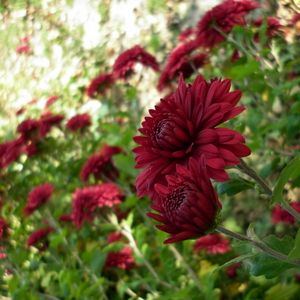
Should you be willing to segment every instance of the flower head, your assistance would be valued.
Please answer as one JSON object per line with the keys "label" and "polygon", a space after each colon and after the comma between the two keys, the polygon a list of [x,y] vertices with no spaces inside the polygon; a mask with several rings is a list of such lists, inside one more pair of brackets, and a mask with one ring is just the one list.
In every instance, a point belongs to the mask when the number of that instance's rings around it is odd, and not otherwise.
{"label": "flower head", "polygon": [[140,63],[145,66],[147,66],[151,68],[156,71],[159,71],[159,66],[154,56],[153,56],[146,51],[141,47],[137,45],[125,51],[121,54],[118,57],[115,61],[113,67],[113,73],[116,78],[120,78],[124,79],[132,74],[134,70],[134,66],[136,63]]}
{"label": "flower head", "polygon": [[20,138],[2,143],[1,145],[0,143],[0,168],[4,168],[8,166],[19,158],[23,151],[24,145],[24,140],[21,136]]}
{"label": "flower head", "polygon": [[208,254],[223,254],[229,252],[231,249],[230,242],[226,238],[219,234],[209,234],[204,236],[197,239],[194,245],[194,251],[198,252],[200,251],[204,251]]}
{"label": "flower head", "polygon": [[[266,35],[271,38],[272,37],[273,37],[277,34],[279,30],[282,26],[279,19],[275,17],[267,17],[266,20],[267,26]],[[263,22],[264,22],[263,18],[259,18],[254,21],[254,26],[258,27],[262,26]],[[255,41],[259,41],[259,37],[258,32],[254,37]]]}
{"label": "flower head", "polygon": [[45,183],[38,186],[31,190],[32,191],[28,194],[27,203],[24,209],[24,211],[25,215],[29,216],[30,215],[37,209],[43,205],[47,202],[48,202],[54,190],[54,188],[52,184],[48,183]]}
{"label": "flower head", "polygon": [[192,157],[199,162],[200,156],[204,156],[208,176],[219,181],[228,180],[228,175],[223,168],[239,164],[240,158],[250,154],[250,150],[245,144],[244,137],[237,132],[226,128],[216,128],[216,126],[236,116],[244,110],[243,106],[235,107],[241,97],[241,91],[229,92],[231,84],[230,80],[221,80],[217,79],[207,82],[199,75],[191,85],[186,85],[181,77],[176,91],[162,100],[154,109],[149,110],[150,116],[146,117],[139,130],[143,136],[137,136],[133,139],[141,145],[133,150],[136,154],[136,168],[144,168],[143,172],[137,177],[136,186],[139,196],[147,195],[151,196],[155,195],[154,183],[165,183],[165,175],[174,174],[176,164],[186,165],[189,158]]}
{"label": "flower head", "polygon": [[237,275],[237,270],[241,267],[241,263],[239,262],[235,262],[237,263],[234,263],[226,268],[225,271],[226,275],[230,278],[235,278]]}
{"label": "flower head", "polygon": [[37,247],[41,251],[46,249],[48,247],[48,243],[47,238],[49,234],[55,231],[56,230],[52,227],[45,227],[35,231],[28,237],[27,241],[27,245],[29,246],[33,246]]}
{"label": "flower head", "polygon": [[64,117],[62,114],[58,114],[46,113],[40,119],[40,127],[39,134],[40,132],[40,137],[45,137],[50,131],[53,126],[57,126],[63,121]]}
{"label": "flower head", "polygon": [[82,168],[80,173],[80,177],[82,181],[87,181],[92,174],[96,179],[101,179],[102,177],[107,178],[114,180],[119,175],[118,171],[114,165],[112,160],[112,156],[122,152],[121,148],[113,146],[104,145],[99,151],[91,156],[85,163]]}
{"label": "flower head", "polygon": [[[280,205],[277,205],[273,208],[272,213],[272,223],[274,224],[283,223],[287,224],[291,224],[295,223],[296,220],[295,219],[291,214],[282,208],[281,207]],[[293,208],[300,213],[300,202],[291,202],[290,204],[292,208]]]}
{"label": "flower head", "polygon": [[38,134],[40,127],[40,121],[35,119],[31,119],[29,118],[20,123],[17,128],[17,132],[20,133],[22,138],[27,141],[28,140],[35,140],[38,138]]}
{"label": "flower head", "polygon": [[79,229],[85,221],[89,222],[93,221],[94,217],[94,213],[97,208],[110,207],[120,204],[123,198],[123,194],[120,190],[118,186],[112,183],[105,183],[100,185],[85,187],[87,188],[77,189],[74,193],[72,199],[72,220],[74,224]]}
{"label": "flower head", "polygon": [[155,188],[158,194],[151,206],[158,213],[148,213],[148,216],[163,224],[157,226],[157,228],[170,234],[170,237],[164,243],[171,243],[198,237],[204,235],[215,226],[217,214],[221,207],[221,205],[210,181],[207,176],[203,156],[200,161],[200,167],[195,160],[191,158],[189,162],[188,168],[178,165],[176,169],[176,174],[166,176],[167,181],[167,185],[156,184]]}
{"label": "flower head", "polygon": [[99,94],[102,95],[103,95],[108,88],[114,83],[114,79],[112,75],[113,74],[108,74],[104,73],[99,75],[92,80],[86,90],[86,94],[90,97],[94,97]]}
{"label": "flower head", "polygon": [[122,250],[113,252],[110,252],[107,256],[105,264],[106,269],[107,268],[117,268],[121,269],[126,270],[132,269],[135,265],[135,263],[132,251],[130,247],[129,246],[125,246]]}
{"label": "flower head", "polygon": [[89,114],[85,113],[83,114],[79,114],[74,116],[70,119],[68,120],[67,125],[66,125],[69,130],[73,132],[80,130],[82,130],[91,125],[91,118]]}
{"label": "flower head", "polygon": [[238,25],[242,26],[246,24],[245,20],[245,16],[252,10],[256,9],[259,4],[250,0],[226,0],[218,5],[214,7],[206,13],[198,23],[196,31],[198,41],[202,46],[211,48],[215,45],[221,42],[225,39],[223,35],[219,32],[219,30],[226,34],[230,33],[234,26]]}

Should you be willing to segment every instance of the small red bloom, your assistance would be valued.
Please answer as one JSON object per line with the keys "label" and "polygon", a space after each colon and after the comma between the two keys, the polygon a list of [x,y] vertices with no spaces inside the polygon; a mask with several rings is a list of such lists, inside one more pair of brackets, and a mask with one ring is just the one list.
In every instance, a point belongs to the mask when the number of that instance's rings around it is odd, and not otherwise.
{"label": "small red bloom", "polygon": [[40,121],[35,119],[31,119],[29,118],[20,123],[17,128],[17,132],[20,133],[24,140],[28,141],[29,140],[35,140],[38,138],[38,134],[40,127]]}
{"label": "small red bloom", "polygon": [[125,79],[132,74],[134,70],[134,66],[136,63],[140,63],[145,66],[147,66],[151,68],[156,71],[159,71],[159,66],[154,56],[153,56],[147,52],[141,47],[137,45],[125,51],[121,54],[118,57],[115,61],[113,67],[113,73],[116,78],[120,78]]}
{"label": "small red bloom", "polygon": [[92,155],[85,163],[82,168],[80,173],[80,177],[82,181],[87,181],[92,174],[96,180],[103,178],[101,177],[107,178],[113,180],[118,177],[118,171],[114,165],[112,160],[112,156],[122,152],[122,150],[120,147],[104,145],[99,151],[98,153]]}
{"label": "small red bloom", "polygon": [[58,114],[46,113],[40,117],[40,129],[39,131],[40,137],[45,137],[50,131],[53,126],[57,126],[63,121],[64,117],[62,114]]}
{"label": "small red bloom", "polygon": [[55,231],[56,230],[52,227],[45,227],[35,231],[28,237],[27,241],[27,245],[30,246],[34,246],[40,250],[44,250],[48,247],[48,243],[47,238],[49,234]]}
{"label": "small red bloom", "polygon": [[152,209],[156,210],[159,214],[153,213],[146,214],[163,225],[157,225],[157,228],[170,234],[170,237],[164,243],[172,243],[184,240],[198,237],[204,235],[215,226],[216,217],[221,207],[221,205],[210,181],[207,176],[203,156],[200,160],[200,166],[192,157],[189,162],[188,169],[177,164],[176,174],[166,176],[167,185],[156,184],[155,188],[158,195],[152,203]]}
{"label": "small red bloom", "polygon": [[119,232],[112,232],[114,233],[110,233],[107,238],[107,242],[110,244],[121,240],[123,237],[123,235]]}
{"label": "small red bloom", "polygon": [[94,217],[94,213],[97,208],[106,207],[112,207],[121,203],[123,195],[118,186],[112,183],[105,183],[100,185],[85,187],[87,188],[78,189],[73,193],[72,202],[72,220],[74,224],[79,229],[85,221],[91,222]]}
{"label": "small red bloom", "polygon": [[4,168],[10,165],[10,164],[18,159],[22,153],[24,146],[24,140],[22,137],[11,141],[5,142],[2,144],[0,144],[0,168]]}
{"label": "small red bloom", "polygon": [[101,74],[92,80],[86,90],[86,94],[90,97],[94,97],[99,94],[102,95],[103,95],[108,88],[114,83],[114,79],[112,75],[113,74]]}
{"label": "small red bloom", "polygon": [[70,119],[68,121],[66,126],[70,131],[75,132],[75,131],[84,129],[89,126],[91,125],[91,118],[89,114],[85,113],[83,114],[79,114],[74,116]]}
{"label": "small red bloom", "polygon": [[245,17],[250,11],[255,9],[259,6],[258,3],[254,2],[250,0],[227,0],[214,7],[204,15],[198,23],[196,31],[198,41],[202,46],[211,48],[220,42],[224,41],[224,37],[218,30],[222,31],[223,33],[227,34],[231,31],[234,26],[238,25],[242,26],[246,24]]}
{"label": "small red bloom", "polygon": [[165,183],[165,175],[174,174],[176,164],[186,165],[189,158],[192,157],[199,162],[200,156],[204,156],[209,177],[219,181],[228,181],[228,176],[224,169],[228,166],[233,166],[239,164],[240,158],[251,154],[249,149],[245,144],[245,138],[237,132],[226,128],[215,128],[217,126],[241,113],[245,108],[241,106],[235,107],[242,96],[240,91],[229,92],[231,84],[230,80],[223,80],[215,79],[208,83],[199,75],[191,85],[186,85],[181,77],[178,88],[174,93],[161,100],[159,104],[149,111],[150,115],[145,118],[140,129],[142,136],[135,136],[134,141],[141,145],[133,150],[136,154],[136,168],[144,168],[143,172],[137,177],[136,186],[139,196],[149,195],[151,197],[155,194],[154,183]]}
{"label": "small red bloom", "polygon": [[[287,224],[291,224],[295,223],[295,218],[291,215],[279,205],[277,205],[273,208],[272,213],[272,223],[274,224],[283,223]],[[300,202],[292,202],[291,201],[290,206],[300,213]]]}
{"label": "small red bloom", "polygon": [[230,278],[235,278],[237,275],[237,270],[241,267],[241,263],[239,262],[235,263],[234,263],[226,268],[225,271],[226,275]]}
{"label": "small red bloom", "polygon": [[46,102],[45,107],[49,107],[50,106],[57,101],[60,97],[61,96],[52,96],[48,98]]}
{"label": "small red bloom", "polygon": [[194,251],[198,252],[203,251],[207,253],[208,254],[224,254],[230,251],[231,251],[230,241],[226,239],[226,238],[219,234],[209,234],[204,236],[197,239],[194,245]]}
{"label": "small red bloom", "polygon": [[[279,31],[279,30],[282,26],[278,18],[274,17],[267,17],[266,21],[267,25],[267,29],[266,34],[269,38],[274,37]],[[261,27],[264,22],[263,18],[259,18],[254,21],[253,25],[257,27]],[[259,35],[258,33],[254,36],[254,40],[257,42],[259,39]]]}
{"label": "small red bloom", "polygon": [[54,190],[54,187],[49,183],[44,183],[32,189],[30,193],[28,194],[27,203],[24,209],[24,211],[25,215],[29,216],[30,215],[37,209],[43,205],[47,202],[48,202]]}
{"label": "small red bloom", "polygon": [[207,55],[202,53],[197,54],[193,56],[189,55],[198,47],[197,43],[193,40],[179,46],[172,50],[172,51],[168,57],[166,65],[163,70],[159,79],[158,88],[160,90],[164,89],[166,86],[180,74],[182,74],[183,78],[188,78],[194,73],[195,69],[202,67],[205,63],[207,59]]}
{"label": "small red bloom", "polygon": [[106,260],[105,267],[108,268],[117,268],[121,269],[126,270],[132,269],[135,265],[135,263],[132,251],[130,247],[129,246],[125,246],[121,251],[114,252],[110,252],[107,257]]}
{"label": "small red bloom", "polygon": [[180,33],[178,39],[183,42],[190,38],[190,37],[194,35],[195,31],[195,29],[190,27],[186,29]]}

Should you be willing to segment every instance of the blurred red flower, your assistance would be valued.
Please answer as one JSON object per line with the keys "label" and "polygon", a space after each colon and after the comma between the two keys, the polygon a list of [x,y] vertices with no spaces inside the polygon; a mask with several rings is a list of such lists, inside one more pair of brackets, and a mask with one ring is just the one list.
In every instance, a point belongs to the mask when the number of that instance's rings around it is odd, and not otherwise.
{"label": "blurred red flower", "polygon": [[28,141],[29,140],[36,140],[38,137],[38,135],[40,127],[40,121],[38,120],[29,118],[20,123],[17,127],[17,132],[22,135],[21,136],[24,140]]}
{"label": "blurred red flower", "polygon": [[[262,19],[264,18],[259,18],[254,21],[253,24],[255,27],[259,27],[262,26],[263,23],[266,22],[267,25],[266,34],[269,38],[274,37],[279,31],[279,30],[282,26],[279,19],[275,17],[267,17],[266,20]],[[256,33],[254,36],[254,40],[255,42],[259,42],[259,33]]]}
{"label": "blurred red flower", "polygon": [[190,38],[190,37],[194,35],[195,31],[195,29],[190,27],[186,29],[181,32],[178,37],[179,41],[183,42]]}
{"label": "blurred red flower", "polygon": [[46,102],[45,107],[49,107],[50,106],[57,101],[60,97],[61,96],[57,96],[56,95],[49,97]]}
{"label": "blurred red flower", "polygon": [[60,114],[53,114],[50,112],[43,114],[40,119],[40,126],[39,133],[42,138],[46,136],[50,131],[53,126],[57,126],[63,121],[64,117],[64,115]]}
{"label": "blurred red flower", "polygon": [[30,46],[30,42],[29,37],[25,37],[20,39],[20,43],[18,44],[16,48],[16,52],[19,54],[29,54],[32,50]]}
{"label": "blurred red flower", "polygon": [[159,66],[154,56],[153,56],[146,51],[141,47],[137,45],[132,48],[129,49],[120,54],[115,61],[113,67],[113,73],[115,77],[116,78],[120,78],[125,79],[129,76],[134,72],[134,66],[136,63],[140,63],[145,66],[147,66],[151,68],[156,71],[159,71]]}
{"label": "blurred red flower", "polygon": [[292,17],[292,18],[290,22],[291,25],[296,25],[300,20],[300,13],[296,14]]}
{"label": "blurred red flower", "polygon": [[86,90],[86,94],[91,98],[97,96],[98,94],[103,95],[108,88],[114,83],[114,79],[112,75],[113,74],[108,74],[104,73],[99,75],[91,81],[89,85]]}
{"label": "blurred red flower", "polygon": [[235,263],[234,263],[226,268],[225,271],[226,275],[230,278],[235,278],[237,275],[237,270],[241,267],[241,263],[239,262]]}
{"label": "blurred red flower", "polygon": [[[272,223],[274,224],[283,223],[287,224],[291,224],[295,223],[296,220],[295,219],[291,214],[282,208],[281,207],[280,205],[277,205],[273,208],[272,213]],[[290,205],[293,208],[298,212],[300,213],[300,202],[291,202]]]}
{"label": "blurred red flower", "polygon": [[0,240],[6,236],[8,232],[8,225],[4,218],[0,217]]}
{"label": "blurred red flower", "polygon": [[246,146],[244,137],[236,131],[222,127],[217,129],[216,126],[234,117],[243,111],[244,107],[236,105],[242,96],[240,91],[229,92],[231,84],[230,80],[223,80],[215,79],[208,83],[199,75],[191,85],[186,85],[181,77],[178,88],[174,93],[162,99],[155,109],[149,110],[150,116],[146,117],[139,130],[143,135],[134,137],[135,142],[141,145],[132,150],[136,153],[136,168],[144,168],[143,172],[137,177],[136,186],[139,197],[145,195],[154,196],[154,183],[165,183],[165,175],[174,173],[176,164],[185,165],[191,156],[199,161],[200,155],[204,156],[208,176],[219,181],[228,181],[228,175],[223,168],[227,166],[233,166],[239,164],[240,158],[250,154],[250,149]]}
{"label": "blurred red flower", "polygon": [[4,168],[8,166],[19,158],[23,151],[24,145],[24,140],[22,137],[17,139],[5,142],[1,144],[0,145],[0,168]]}
{"label": "blurred red flower", "polygon": [[105,268],[117,268],[121,269],[128,270],[132,269],[135,265],[135,263],[132,251],[130,247],[129,246],[125,246],[122,250],[114,252],[110,252],[107,256],[105,264]]}
{"label": "blurred red flower", "polygon": [[216,233],[217,234],[209,234],[201,237],[195,241],[194,247],[194,251],[197,252],[203,251],[207,253],[208,254],[224,254],[230,251],[231,251],[230,241],[221,235]]}
{"label": "blurred red flower", "polygon": [[231,33],[232,28],[237,25],[242,26],[246,24],[245,17],[250,11],[255,9],[260,5],[254,1],[248,0],[227,0],[214,7],[206,13],[198,23],[196,29],[197,39],[202,46],[211,48],[225,39],[223,35],[219,31],[219,30],[226,34]]}
{"label": "blurred red flower", "polygon": [[215,226],[216,218],[221,206],[216,193],[206,173],[203,155],[200,160],[200,166],[192,157],[189,161],[188,168],[178,165],[176,167],[176,174],[166,176],[167,181],[167,185],[155,184],[155,188],[158,195],[152,203],[151,207],[159,213],[149,213],[146,215],[163,224],[157,226],[157,228],[170,234],[170,237],[164,243],[172,243],[205,235],[208,230],[212,230]]}
{"label": "blurred red flower", "polygon": [[66,126],[70,131],[74,132],[78,130],[81,130],[91,125],[91,118],[89,114],[85,113],[83,114],[79,114],[74,116],[70,119],[68,121],[66,125]]}
{"label": "blurred red flower", "polygon": [[47,238],[49,234],[55,231],[56,230],[52,227],[45,227],[35,231],[28,237],[27,241],[27,245],[30,246],[34,246],[40,250],[40,251],[44,250],[48,247],[48,243]]}
{"label": "blurred red flower", "polygon": [[110,244],[121,240],[123,237],[123,235],[119,232],[112,232],[114,233],[110,233],[107,238],[107,242]]}
{"label": "blurred red flower", "polygon": [[89,157],[83,166],[80,173],[80,177],[82,181],[87,181],[92,174],[96,180],[103,178],[113,180],[118,177],[119,173],[114,165],[112,160],[112,156],[121,153],[122,149],[120,147],[104,145],[98,152]]}
{"label": "blurred red flower", "polygon": [[37,209],[43,205],[47,202],[48,202],[54,190],[54,188],[52,184],[48,183],[44,183],[32,189],[28,196],[26,205],[24,209],[24,214],[28,216],[30,215]]}

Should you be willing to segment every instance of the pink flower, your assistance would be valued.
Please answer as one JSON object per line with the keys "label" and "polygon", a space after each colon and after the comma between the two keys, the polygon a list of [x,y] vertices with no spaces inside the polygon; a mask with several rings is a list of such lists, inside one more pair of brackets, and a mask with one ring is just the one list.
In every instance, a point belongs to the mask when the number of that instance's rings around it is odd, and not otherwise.
{"label": "pink flower", "polygon": [[[283,223],[287,224],[291,224],[295,223],[295,218],[291,215],[279,205],[277,205],[273,208],[272,213],[272,223],[274,224]],[[300,202],[292,202],[291,201],[290,206],[300,213]]]}
{"label": "pink flower", "polygon": [[194,251],[198,252],[203,251],[207,253],[208,254],[224,254],[230,251],[231,251],[230,241],[226,239],[226,238],[219,234],[208,234],[197,239],[194,245]]}
{"label": "pink flower", "polygon": [[45,227],[35,231],[28,237],[27,241],[27,245],[30,246],[34,246],[40,250],[40,251],[44,250],[48,247],[48,243],[47,238],[49,234],[55,231],[56,230],[52,227]]}
{"label": "pink flower", "polygon": [[53,193],[54,189],[53,185],[49,183],[44,183],[32,189],[30,193],[28,195],[26,206],[25,205],[24,211],[25,215],[29,216],[30,215],[37,209],[43,205],[48,202]]}
{"label": "pink flower", "polygon": [[114,252],[110,252],[107,257],[106,260],[105,267],[108,268],[117,268],[125,270],[129,270],[133,268],[135,265],[135,263],[132,251],[130,247],[129,246],[125,246],[122,250]]}
{"label": "pink flower", "polygon": [[118,171],[114,165],[112,160],[112,156],[121,153],[122,149],[116,146],[112,146],[104,145],[99,151],[99,152],[92,155],[85,163],[82,168],[80,173],[80,177],[82,181],[87,181],[92,174],[96,180],[103,178],[107,178],[113,180],[118,177]]}
{"label": "pink flower", "polygon": [[296,14],[292,17],[292,18],[290,22],[291,25],[297,25],[297,24],[300,20],[300,13]]}
{"label": "pink flower", "polygon": [[30,44],[29,37],[23,37],[25,38],[21,38],[20,41],[19,45],[16,48],[16,52],[19,54],[29,54],[32,50],[30,46]]}
{"label": "pink flower", "polygon": [[69,130],[73,132],[80,130],[82,130],[91,125],[91,118],[89,114],[85,113],[83,114],[79,114],[74,116],[70,119],[68,120],[67,125],[66,125]]}
{"label": "pink flower", "polygon": [[98,94],[103,95],[108,88],[114,83],[114,79],[112,75],[113,74],[105,74],[105,73],[99,75],[91,81],[89,85],[86,90],[86,94],[91,98],[97,96]]}
{"label": "pink flower", "polygon": [[49,107],[50,106],[57,101],[60,97],[61,96],[52,96],[48,98],[46,102],[45,107]]}
{"label": "pink flower", "polygon": [[218,30],[222,31],[225,35],[231,32],[232,28],[237,25],[242,26],[246,24],[245,17],[250,11],[255,9],[259,6],[258,3],[254,2],[250,0],[226,0],[218,5],[214,7],[206,13],[198,23],[196,31],[197,37],[199,44],[205,47],[211,48],[220,42],[224,41],[224,37]]}
{"label": "pink flower", "polygon": [[113,73],[116,78],[120,78],[125,79],[132,74],[134,70],[134,66],[136,63],[140,63],[145,66],[147,66],[151,68],[156,71],[159,71],[159,66],[154,56],[153,56],[147,52],[141,47],[137,45],[125,51],[121,54],[118,57],[115,61],[113,67]]}

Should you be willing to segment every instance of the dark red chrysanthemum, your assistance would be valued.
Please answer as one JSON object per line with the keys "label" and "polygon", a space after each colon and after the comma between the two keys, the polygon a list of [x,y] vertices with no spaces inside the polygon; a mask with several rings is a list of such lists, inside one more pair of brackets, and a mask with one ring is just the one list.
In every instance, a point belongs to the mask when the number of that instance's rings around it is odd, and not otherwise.
{"label": "dark red chrysanthemum", "polygon": [[79,114],[74,116],[70,119],[68,121],[66,125],[66,126],[70,131],[75,132],[75,131],[84,129],[89,126],[91,125],[91,118],[89,114],[85,113],[83,114]]}
{"label": "dark red chrysanthemum", "polygon": [[118,186],[113,183],[105,183],[100,185],[85,187],[87,188],[77,189],[74,193],[72,199],[72,220],[74,224],[79,229],[85,221],[91,222],[94,217],[94,213],[97,208],[106,207],[112,207],[116,205],[120,204],[124,196]]}
{"label": "dark red chrysanthemum", "polygon": [[8,225],[6,221],[1,217],[0,218],[0,240],[6,236],[7,234],[8,229]]}
{"label": "dark red chrysanthemum", "polygon": [[226,275],[230,278],[235,278],[237,275],[237,270],[241,267],[241,263],[239,262],[235,263],[234,263],[226,268],[225,271]]}
{"label": "dark red chrysanthemum", "polygon": [[17,132],[20,133],[24,140],[36,140],[38,137],[38,135],[40,127],[40,121],[35,119],[31,119],[29,118],[20,123],[17,128]]}
{"label": "dark red chrysanthemum", "polygon": [[8,166],[19,158],[23,151],[24,145],[24,140],[22,137],[17,139],[0,144],[0,168],[4,168]]}
{"label": "dark red chrysanthemum", "polygon": [[132,251],[130,247],[129,246],[125,246],[122,250],[114,252],[110,252],[107,256],[105,264],[105,268],[119,268],[124,270],[128,270],[133,268],[135,265],[135,263]]}
{"label": "dark red chrysanthemum", "polygon": [[205,168],[204,158],[202,156],[199,164],[192,157],[189,161],[188,168],[178,165],[176,167],[176,175],[166,175],[167,185],[155,184],[155,188],[158,195],[152,203],[151,207],[159,213],[149,213],[146,215],[163,224],[156,227],[170,234],[170,237],[164,243],[171,243],[198,237],[204,235],[215,226],[216,218],[221,206],[216,193],[210,181],[207,176]]}
{"label": "dark red chrysanthemum", "polygon": [[123,237],[123,235],[119,232],[112,232],[114,233],[110,233],[107,238],[107,242],[110,244],[121,240]]}
{"label": "dark red chrysanthemum", "polygon": [[58,126],[63,120],[65,115],[59,114],[46,113],[42,115],[40,119],[40,127],[39,131],[40,137],[45,137],[50,131],[53,126]]}
{"label": "dark red chrysanthemum", "polygon": [[61,96],[57,96],[56,95],[49,97],[46,102],[45,107],[49,107],[50,106],[57,101],[60,97]]}
{"label": "dark red chrysanthemum", "polygon": [[[267,17],[266,20],[267,27],[266,31],[266,35],[271,38],[272,37],[274,37],[279,31],[279,30],[282,26],[279,19],[275,17]],[[257,27],[261,27],[264,22],[263,18],[259,18],[254,21],[253,25]],[[254,37],[255,42],[259,41],[259,34],[257,33]]]}
{"label": "dark red chrysanthemum", "polygon": [[54,190],[54,188],[52,184],[48,183],[44,183],[32,189],[30,193],[28,195],[26,206],[25,205],[24,211],[25,215],[29,216],[30,215],[37,209],[43,205],[47,202],[48,202]]}
{"label": "dark red chrysanthemum", "polygon": [[216,126],[236,116],[244,110],[243,106],[235,107],[241,97],[241,91],[229,92],[231,84],[230,80],[223,80],[215,79],[208,83],[199,75],[191,85],[186,85],[181,77],[178,88],[174,93],[163,99],[153,109],[149,110],[150,116],[146,117],[139,130],[143,136],[137,136],[133,139],[141,145],[133,150],[136,154],[136,168],[144,168],[143,172],[137,177],[136,186],[139,196],[147,195],[154,196],[154,183],[165,183],[165,175],[174,173],[176,164],[185,165],[190,157],[199,160],[200,156],[204,155],[208,176],[219,181],[228,181],[228,175],[223,168],[227,166],[233,166],[239,164],[240,158],[251,154],[249,149],[245,144],[245,138],[237,132],[226,128],[216,128]]}
{"label": "dark red chrysanthemum", "polygon": [[99,95],[103,95],[108,88],[114,83],[114,79],[112,75],[113,74],[100,74],[90,82],[90,83],[86,90],[86,94],[91,98],[97,96],[99,93]]}
{"label": "dark red chrysanthemum", "polygon": [[217,234],[209,234],[205,236],[201,237],[195,241],[194,247],[194,251],[197,252],[203,251],[207,253],[208,254],[223,254],[228,252],[231,251],[230,241],[221,235],[216,233]]}
{"label": "dark red chrysanthemum", "polygon": [[137,45],[125,51],[121,54],[118,57],[115,61],[113,67],[113,73],[116,78],[120,78],[124,79],[131,75],[133,73],[135,64],[137,63],[141,63],[142,65],[147,66],[151,68],[156,71],[159,71],[159,65],[156,60],[155,57],[150,54],[141,47]]}
{"label": "dark red chrysanthemum", "polygon": [[113,180],[118,177],[119,172],[114,165],[112,160],[112,156],[122,152],[122,150],[120,147],[104,145],[97,153],[92,155],[85,163],[82,168],[80,173],[80,177],[82,181],[87,181],[92,174],[96,180],[104,178],[109,178],[107,179]]}
{"label": "dark red chrysanthemum", "polygon": [[45,227],[35,231],[31,234],[27,240],[27,245],[30,246],[34,246],[38,248],[40,250],[44,250],[48,247],[48,243],[47,238],[49,234],[55,231],[56,230],[52,227]]}
{"label": "dark red chrysanthemum", "polygon": [[[287,224],[291,224],[295,223],[296,220],[295,219],[291,214],[282,208],[281,207],[280,205],[277,205],[273,208],[272,213],[272,223],[274,224],[283,223]],[[300,213],[300,202],[291,202],[290,205],[293,208],[298,212]]]}
{"label": "dark red chrysanthemum", "polygon": [[250,0],[227,0],[214,7],[204,15],[197,25],[196,32],[198,41],[202,46],[210,48],[219,43],[224,41],[224,37],[219,31],[219,30],[226,34],[230,32],[234,26],[238,25],[242,26],[246,24],[245,17],[250,11],[255,9],[259,6],[258,3],[254,2]]}
{"label": "dark red chrysanthemum", "polygon": [[160,90],[164,89],[173,80],[180,74],[182,74],[183,78],[188,78],[193,74],[195,70],[201,67],[205,64],[207,59],[207,55],[203,53],[194,54],[194,56],[190,55],[197,47],[196,41],[190,41],[177,47],[172,51],[168,57],[166,65],[163,70],[159,79],[158,88]]}

